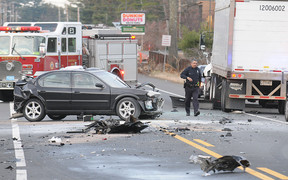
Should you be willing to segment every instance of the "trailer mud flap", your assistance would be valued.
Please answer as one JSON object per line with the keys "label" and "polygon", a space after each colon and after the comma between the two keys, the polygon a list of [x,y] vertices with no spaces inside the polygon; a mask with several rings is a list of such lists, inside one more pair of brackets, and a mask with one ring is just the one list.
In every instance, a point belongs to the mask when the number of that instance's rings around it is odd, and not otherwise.
{"label": "trailer mud flap", "polygon": [[245,95],[246,93],[246,81],[242,81],[228,80],[224,79],[222,83],[221,100],[221,107],[223,111],[228,110],[243,110],[245,107],[245,99],[229,98],[229,94],[241,94]]}

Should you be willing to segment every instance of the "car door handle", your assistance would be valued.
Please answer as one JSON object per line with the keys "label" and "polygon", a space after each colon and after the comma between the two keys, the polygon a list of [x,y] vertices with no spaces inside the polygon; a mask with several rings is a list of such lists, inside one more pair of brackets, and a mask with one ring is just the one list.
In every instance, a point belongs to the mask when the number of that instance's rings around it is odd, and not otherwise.
{"label": "car door handle", "polygon": [[41,90],[40,93],[45,93],[47,91]]}
{"label": "car door handle", "polygon": [[80,91],[74,91],[75,94],[80,94]]}

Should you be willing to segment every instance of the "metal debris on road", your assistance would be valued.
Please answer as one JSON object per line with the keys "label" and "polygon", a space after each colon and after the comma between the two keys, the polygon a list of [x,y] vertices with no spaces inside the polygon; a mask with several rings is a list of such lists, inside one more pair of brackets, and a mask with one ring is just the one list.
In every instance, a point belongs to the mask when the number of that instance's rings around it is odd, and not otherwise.
{"label": "metal debris on road", "polygon": [[250,166],[250,162],[245,158],[241,156],[234,156],[236,155],[228,156],[223,156],[219,158],[212,161],[210,156],[204,156],[200,155],[196,156],[193,155],[189,158],[190,162],[191,162],[195,164],[200,164],[201,170],[203,170],[205,172],[205,176],[210,175],[209,172],[212,171],[215,173],[217,171],[229,171],[233,172],[237,167],[242,166],[244,173],[245,171],[245,169]]}
{"label": "metal debris on road", "polygon": [[111,119],[105,120],[97,120],[94,122],[88,125],[87,128],[83,129],[79,131],[69,131],[66,133],[84,133],[88,132],[91,128],[94,128],[96,132],[96,134],[117,133],[139,133],[144,129],[148,127],[147,123],[143,123],[132,116],[130,116],[130,119],[121,125],[120,120]]}
{"label": "metal debris on road", "polygon": [[229,132],[224,136],[228,137],[232,137],[232,133],[230,132]]}
{"label": "metal debris on road", "polygon": [[229,128],[225,128],[223,129],[221,130],[223,131],[233,131]]}
{"label": "metal debris on road", "polygon": [[219,123],[224,125],[224,124],[228,123],[232,123],[233,122],[229,119],[225,117],[223,117],[220,121],[219,119]]}
{"label": "metal debris on road", "polygon": [[6,169],[13,170],[14,169],[11,165],[5,168]]}
{"label": "metal debris on road", "polygon": [[57,137],[55,137],[53,136],[52,138],[48,140],[48,142],[53,143],[61,143],[62,142],[61,138]]}

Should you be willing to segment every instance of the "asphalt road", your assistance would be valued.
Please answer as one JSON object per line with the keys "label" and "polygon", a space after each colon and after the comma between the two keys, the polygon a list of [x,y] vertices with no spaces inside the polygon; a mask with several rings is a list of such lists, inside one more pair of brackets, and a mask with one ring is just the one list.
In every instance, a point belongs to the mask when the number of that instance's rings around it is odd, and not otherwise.
{"label": "asphalt road", "polygon": [[[238,112],[224,113],[218,110],[211,110],[211,105],[201,101],[201,114],[197,117],[185,115],[183,107],[178,107],[176,112],[171,112],[173,108],[169,96],[173,94],[183,96],[184,92],[181,84],[177,84],[162,80],[150,78],[139,74],[139,82],[152,82],[157,86],[165,100],[164,111],[163,115],[155,120],[146,120],[142,122],[150,122],[149,127],[139,134],[116,134],[96,135],[92,129],[89,133],[68,134],[67,131],[82,129],[91,122],[77,121],[75,116],[69,116],[62,121],[53,121],[46,117],[42,122],[32,123],[22,118],[15,120],[9,119],[13,103],[0,103],[0,179],[58,180],[91,179],[110,180],[114,179],[125,180],[140,179],[147,180],[161,179],[165,180],[186,179],[225,179],[288,179],[288,140],[287,136],[288,128],[283,115],[279,115],[276,109],[269,108],[265,109],[260,107],[257,103],[249,103],[244,112]],[[240,169],[235,169],[234,173],[228,172],[213,173],[206,177],[198,164],[189,163],[190,155],[208,155],[214,158],[226,155],[240,155],[246,157],[252,165],[244,172]],[[53,137],[59,137],[64,145],[48,142]],[[94,118],[99,119],[100,115]]]}

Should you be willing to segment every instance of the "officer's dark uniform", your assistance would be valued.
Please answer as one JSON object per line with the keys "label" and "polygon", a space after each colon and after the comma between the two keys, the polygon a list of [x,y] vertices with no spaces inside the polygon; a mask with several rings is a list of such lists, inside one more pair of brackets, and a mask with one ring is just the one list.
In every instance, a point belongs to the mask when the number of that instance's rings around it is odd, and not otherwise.
{"label": "officer's dark uniform", "polygon": [[[186,68],[180,75],[181,78],[186,79],[186,81],[184,85],[185,91],[185,105],[186,115],[190,115],[190,111],[191,97],[193,97],[193,99],[194,115],[196,116],[200,114],[199,110],[198,112],[199,107],[198,96],[199,92],[199,88],[201,80],[201,75],[200,70],[198,67],[194,68],[191,66],[190,66]],[[186,78],[189,77],[194,81],[191,82]]]}

